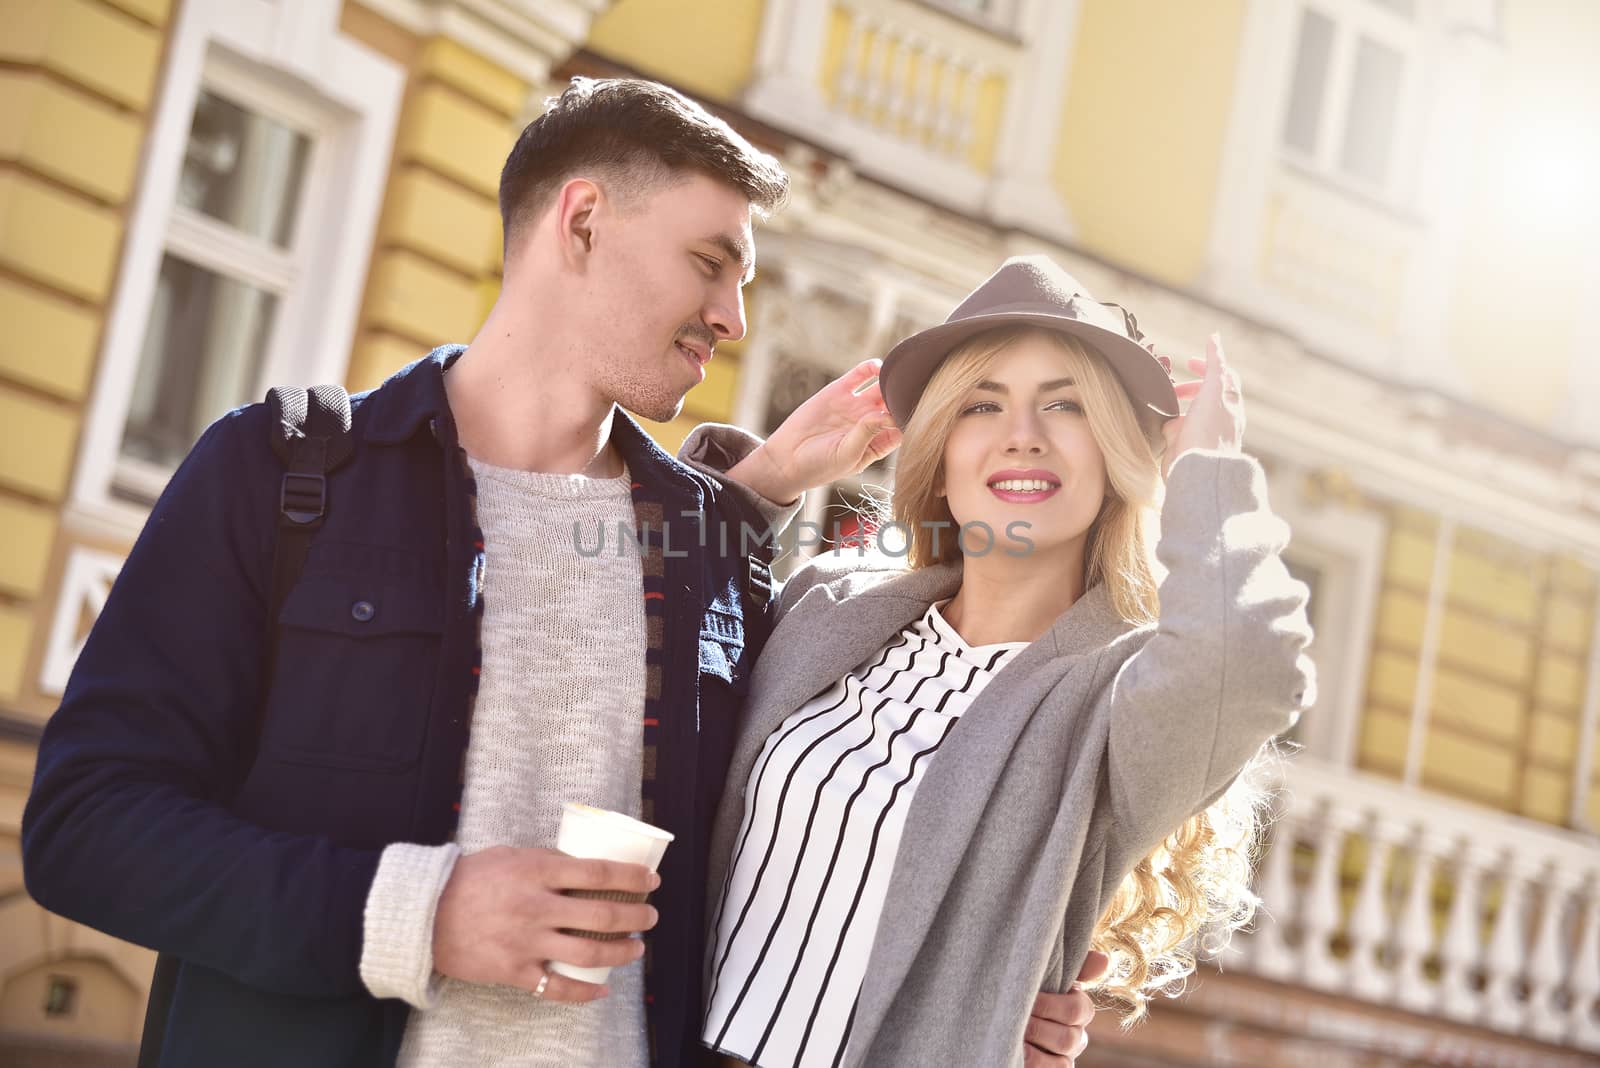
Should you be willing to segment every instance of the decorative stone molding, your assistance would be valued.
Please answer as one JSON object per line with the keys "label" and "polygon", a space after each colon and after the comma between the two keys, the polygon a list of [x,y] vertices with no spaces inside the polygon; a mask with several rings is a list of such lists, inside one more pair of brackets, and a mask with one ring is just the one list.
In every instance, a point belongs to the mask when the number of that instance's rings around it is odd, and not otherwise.
{"label": "decorative stone molding", "polygon": [[593,20],[612,6],[613,0],[359,0],[364,4],[421,37],[441,36],[454,41],[516,73],[534,85],[544,85],[554,67],[563,62],[587,40]]}

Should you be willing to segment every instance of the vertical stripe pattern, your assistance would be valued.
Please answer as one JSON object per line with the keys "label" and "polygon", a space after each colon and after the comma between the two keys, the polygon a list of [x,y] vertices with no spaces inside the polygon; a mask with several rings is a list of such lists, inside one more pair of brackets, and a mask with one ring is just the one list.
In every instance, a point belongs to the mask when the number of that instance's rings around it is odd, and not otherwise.
{"label": "vertical stripe pattern", "polygon": [[[667,607],[664,555],[665,523],[663,506],[640,481],[632,481],[631,486],[642,573],[646,631],[646,674],[642,726],[641,818],[648,823],[655,823],[655,803],[657,792],[657,756],[663,707],[662,673],[665,654],[665,626]],[[651,993],[652,941],[647,934],[644,967],[646,979],[647,1037],[651,1064],[657,1063],[658,1053],[654,1024],[654,999]]]}
{"label": "vertical stripe pattern", "polygon": [[[481,676],[483,656],[482,623],[484,612],[483,591],[486,553],[484,536],[478,514],[478,491],[477,482],[466,450],[457,444],[454,448],[456,462],[460,466],[462,483],[467,501],[468,523],[473,541],[468,586],[471,604],[473,642],[469,666],[470,676],[464,715],[467,722],[462,736],[469,737]],[[469,747],[463,745],[452,807],[451,823],[452,833],[459,825],[462,798],[465,788]]]}
{"label": "vertical stripe pattern", "polygon": [[909,806],[935,752],[979,693],[1025,643],[968,646],[935,606],[845,677],[792,714],[770,735],[745,784],[745,812],[715,924],[712,982],[702,1036],[711,1047],[765,1068],[836,1065],[843,1060],[856,1004]]}

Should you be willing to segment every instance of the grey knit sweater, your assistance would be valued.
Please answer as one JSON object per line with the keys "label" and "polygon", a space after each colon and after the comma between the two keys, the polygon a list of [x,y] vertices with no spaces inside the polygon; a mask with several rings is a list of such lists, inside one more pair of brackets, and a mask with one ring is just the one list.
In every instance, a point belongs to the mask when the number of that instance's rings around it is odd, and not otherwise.
{"label": "grey knit sweater", "polygon": [[[492,1066],[641,1068],[646,1063],[642,962],[613,970],[608,997],[582,1006],[541,1000],[516,987],[466,983],[432,972],[431,939],[436,902],[458,856],[499,845],[554,848],[563,801],[577,801],[638,816],[640,807],[642,739],[639,724],[645,685],[645,628],[639,553],[616,550],[618,525],[631,530],[633,511],[628,477],[601,479],[510,470],[472,460],[485,553],[482,671],[466,759],[464,795],[455,842],[437,847],[398,843],[385,849],[367,904],[361,976],[374,996],[402,998],[414,1006],[404,1036],[398,1064],[431,1068],[488,1068]],[[591,552],[601,523],[609,551],[583,556],[574,539],[574,524]]]}

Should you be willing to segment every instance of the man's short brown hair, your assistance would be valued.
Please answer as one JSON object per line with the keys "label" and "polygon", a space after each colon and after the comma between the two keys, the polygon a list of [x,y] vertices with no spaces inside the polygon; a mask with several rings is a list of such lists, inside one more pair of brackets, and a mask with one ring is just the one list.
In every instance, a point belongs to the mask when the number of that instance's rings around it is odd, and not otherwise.
{"label": "man's short brown hair", "polygon": [[543,214],[564,182],[580,175],[596,178],[613,197],[626,201],[694,173],[704,174],[744,193],[758,215],[777,210],[787,197],[788,177],[773,157],[759,150],[727,124],[672,88],[648,80],[575,78],[560,96],[547,101],[547,111],[526,126],[508,157],[500,178],[499,199],[506,249]]}

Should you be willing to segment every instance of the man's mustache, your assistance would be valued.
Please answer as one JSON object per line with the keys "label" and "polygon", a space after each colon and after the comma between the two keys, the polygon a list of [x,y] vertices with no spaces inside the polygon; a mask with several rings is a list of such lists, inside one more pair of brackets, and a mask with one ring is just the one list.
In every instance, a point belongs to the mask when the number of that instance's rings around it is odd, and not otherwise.
{"label": "man's mustache", "polygon": [[717,338],[711,329],[701,324],[687,324],[679,330],[678,337],[698,341],[705,346],[708,353],[713,353]]}

